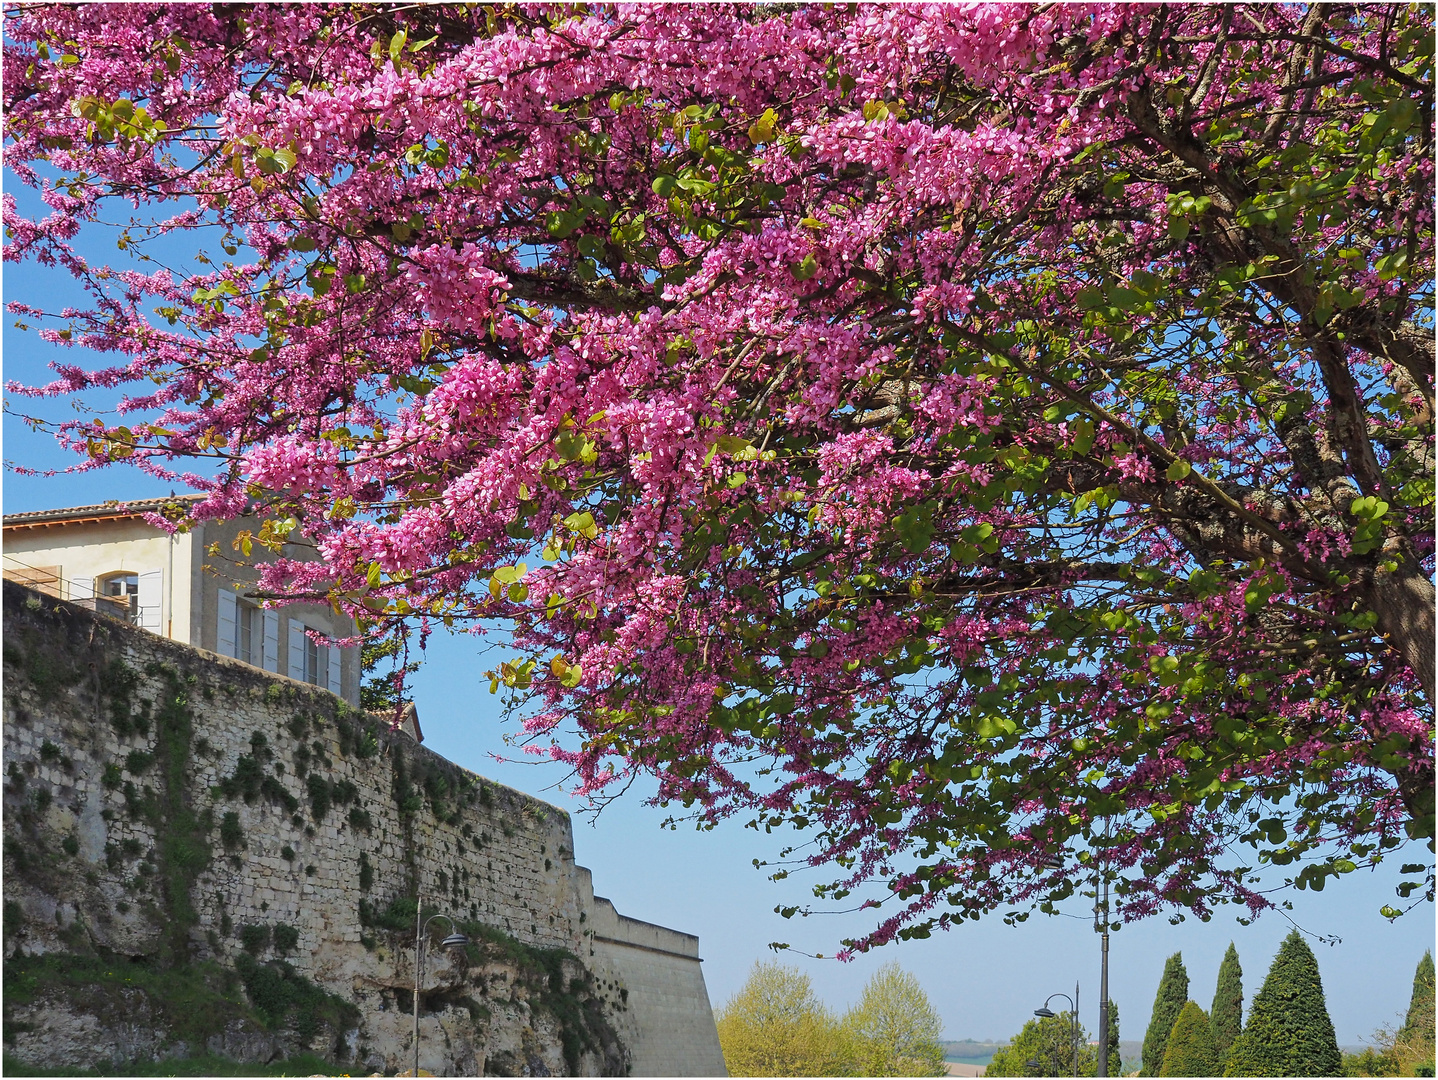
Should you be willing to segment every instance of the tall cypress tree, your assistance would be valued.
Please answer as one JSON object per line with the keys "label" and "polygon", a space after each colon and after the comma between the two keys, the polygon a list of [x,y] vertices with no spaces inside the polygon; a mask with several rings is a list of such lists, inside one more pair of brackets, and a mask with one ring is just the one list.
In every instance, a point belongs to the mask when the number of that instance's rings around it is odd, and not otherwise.
{"label": "tall cypress tree", "polygon": [[1107,1076],[1112,1077],[1119,1077],[1123,1075],[1119,1030],[1119,1015],[1116,1003],[1110,998],[1109,1005],[1108,1051],[1108,1063]]}
{"label": "tall cypress tree", "polygon": [[1410,1002],[1404,1025],[1400,1032],[1400,1038],[1408,1038],[1422,1031],[1431,1031],[1434,1018],[1435,988],[1435,967],[1431,951],[1426,951],[1416,970]]}
{"label": "tall cypress tree", "polygon": [[1157,993],[1143,1045],[1141,1077],[1159,1076],[1170,1033],[1188,998],[1188,977],[1180,953],[1175,953],[1167,961]]}
{"label": "tall cypress tree", "polygon": [[1426,952],[1416,969],[1410,1003],[1404,1024],[1397,1034],[1393,1048],[1399,1064],[1405,1066],[1402,1071],[1414,1075],[1432,1075],[1435,1043],[1435,970],[1431,952]]}
{"label": "tall cypress tree", "polygon": [[1327,1011],[1316,958],[1296,930],[1283,941],[1262,987],[1252,1002],[1247,1026],[1230,1047],[1223,1072],[1227,1076],[1260,1076],[1293,1077],[1339,1076],[1342,1060],[1330,1015]]}
{"label": "tall cypress tree", "polygon": [[1216,989],[1210,1013],[1210,1024],[1214,1049],[1221,1061],[1231,1045],[1241,1032],[1243,999],[1242,984],[1242,972],[1235,946],[1231,941],[1222,961],[1218,974]]}
{"label": "tall cypress tree", "polygon": [[1208,1077],[1218,1072],[1219,1059],[1214,1049],[1209,1018],[1195,1002],[1189,1001],[1184,1006],[1170,1034],[1160,1073],[1163,1077]]}

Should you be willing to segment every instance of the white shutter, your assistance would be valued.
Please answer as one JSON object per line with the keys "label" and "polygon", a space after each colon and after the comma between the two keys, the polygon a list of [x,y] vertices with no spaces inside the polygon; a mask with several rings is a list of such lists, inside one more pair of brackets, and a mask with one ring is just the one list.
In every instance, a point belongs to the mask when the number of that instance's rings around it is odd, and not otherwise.
{"label": "white shutter", "polygon": [[342,651],[350,657],[350,669],[349,678],[343,681],[340,696],[353,705],[358,705],[358,693],[360,653],[358,649],[348,648]]}
{"label": "white shutter", "polygon": [[93,599],[96,594],[94,579],[78,579],[69,582],[69,589],[68,598],[73,601],[78,600]]}
{"label": "white shutter", "polygon": [[138,623],[142,628],[158,634],[163,632],[162,623],[162,598],[163,570],[153,570],[138,575]]}
{"label": "white shutter", "polygon": [[341,696],[342,653],[340,649],[329,645],[323,646],[324,662],[326,668],[325,679],[328,690],[336,696]]}
{"label": "white shutter", "polygon": [[265,610],[262,614],[263,622],[263,666],[265,670],[276,673],[280,671],[279,658],[279,617],[277,613]]}
{"label": "white shutter", "polygon": [[288,673],[289,677],[298,681],[304,681],[305,671],[305,640],[303,624],[291,618],[288,622]]}
{"label": "white shutter", "polygon": [[217,641],[216,650],[219,654],[230,657],[237,657],[237,599],[229,589],[222,585],[218,589]]}

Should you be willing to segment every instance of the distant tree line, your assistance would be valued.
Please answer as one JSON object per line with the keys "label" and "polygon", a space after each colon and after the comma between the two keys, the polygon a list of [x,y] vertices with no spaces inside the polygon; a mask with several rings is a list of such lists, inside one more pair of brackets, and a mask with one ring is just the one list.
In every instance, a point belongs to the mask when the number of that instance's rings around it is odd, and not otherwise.
{"label": "distant tree line", "polygon": [[809,977],[793,966],[756,962],[744,987],[716,1013],[716,1025],[730,1076],[941,1076],[945,1073],[940,1019],[916,978],[893,962],[879,969],[867,983],[859,1003],[840,1016],[828,1009],[814,992]]}

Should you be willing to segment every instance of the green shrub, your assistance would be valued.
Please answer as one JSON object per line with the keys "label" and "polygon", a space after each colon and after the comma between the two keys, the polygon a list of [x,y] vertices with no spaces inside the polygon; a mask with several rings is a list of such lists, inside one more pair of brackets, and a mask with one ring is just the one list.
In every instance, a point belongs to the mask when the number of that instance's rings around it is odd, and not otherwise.
{"label": "green shrub", "polygon": [[359,907],[360,918],[363,925],[398,931],[414,932],[416,924],[416,900],[411,897],[398,897],[390,902],[386,909],[380,910],[362,897]]}
{"label": "green shrub", "polygon": [[312,773],[307,777],[306,784],[312,815],[316,821],[323,821],[331,805],[332,797],[331,785],[323,778]]}
{"label": "green shrub", "polygon": [[291,954],[298,945],[299,937],[299,932],[296,928],[283,924],[274,926],[273,935],[273,941],[275,950],[278,955],[285,956]]}
{"label": "green shrub", "polygon": [[260,786],[260,792],[272,802],[283,806],[287,812],[292,814],[299,808],[299,800],[285,788],[282,782],[276,777],[271,775],[265,777]]}
{"label": "green shrub", "polygon": [[239,935],[242,946],[247,953],[257,955],[266,949],[270,942],[270,929],[267,925],[259,924],[247,924],[242,927]]}
{"label": "green shrub", "polygon": [[250,1001],[271,1029],[290,1027],[304,1039],[312,1038],[326,1021],[334,1031],[344,1031],[358,1024],[359,1011],[353,1004],[325,991],[300,975],[285,961],[258,962],[245,954],[236,959],[236,967]]}
{"label": "green shrub", "polygon": [[368,891],[372,888],[374,881],[374,869],[368,858],[367,853],[362,852],[359,858],[359,886],[362,891]]}
{"label": "green shrub", "polygon": [[222,844],[227,851],[235,851],[245,846],[242,827],[237,812],[226,812],[223,816],[219,831]]}
{"label": "green shrub", "polygon": [[1343,1054],[1341,1069],[1342,1075],[1348,1077],[1394,1077],[1400,1074],[1399,1064],[1396,1057],[1391,1050],[1377,1051],[1370,1045],[1360,1054]]}
{"label": "green shrub", "polygon": [[1217,1075],[1219,1062],[1213,1043],[1209,1017],[1196,1003],[1190,1001],[1185,1004],[1169,1036],[1160,1073],[1163,1077],[1208,1077]]}
{"label": "green shrub", "polygon": [[219,786],[224,794],[229,797],[242,797],[246,803],[253,803],[261,792],[265,776],[263,768],[257,759],[250,755],[241,755],[237,761],[234,773],[229,778],[222,780]]}

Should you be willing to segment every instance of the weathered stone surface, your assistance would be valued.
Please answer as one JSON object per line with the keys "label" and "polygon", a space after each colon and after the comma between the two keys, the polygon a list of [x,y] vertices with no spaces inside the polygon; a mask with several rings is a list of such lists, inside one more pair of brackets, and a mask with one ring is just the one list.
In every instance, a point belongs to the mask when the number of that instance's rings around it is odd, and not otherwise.
{"label": "weathered stone surface", "polygon": [[[316,1032],[312,1047],[366,1071],[406,1070],[413,1062],[414,923],[385,917],[390,902],[422,893],[425,903],[489,936],[468,957],[428,956],[421,1005],[421,1067],[439,1075],[716,1075],[724,1071],[693,937],[622,917],[593,895],[588,870],[575,865],[569,817],[556,808],[466,772],[324,691],[113,622],[5,583],[5,954],[137,957],[154,966],[211,962],[232,969],[244,953],[245,927],[268,929],[269,944],[252,949],[262,962],[278,964],[275,928],[291,928],[296,940],[283,957],[295,973],[359,1009],[353,1032]],[[172,1053],[176,1043],[149,1005],[102,1017],[48,998],[12,1009],[7,998],[6,1022],[37,1026],[19,1035],[11,1051],[31,1064],[61,1069]],[[248,1062],[289,1055],[311,1042],[228,1014],[196,1047]],[[448,928],[435,919],[434,942]]]}

